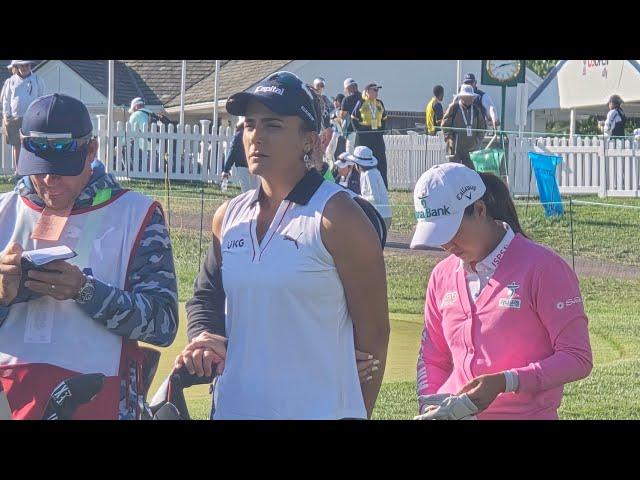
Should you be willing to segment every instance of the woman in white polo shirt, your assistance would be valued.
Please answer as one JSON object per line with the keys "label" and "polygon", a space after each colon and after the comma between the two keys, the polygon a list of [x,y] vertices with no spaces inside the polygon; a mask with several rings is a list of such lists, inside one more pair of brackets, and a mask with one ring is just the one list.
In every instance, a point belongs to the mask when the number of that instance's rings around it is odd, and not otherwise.
{"label": "woman in white polo shirt", "polygon": [[[370,417],[383,377],[389,333],[385,270],[380,241],[363,211],[338,184],[324,181],[311,164],[312,152],[319,147],[319,100],[299,78],[288,72],[277,72],[259,84],[253,91],[234,94],[227,102],[228,113],[246,116],[243,140],[250,172],[261,177],[260,186],[225,203],[214,213],[212,245],[196,283],[194,298],[187,304],[190,343],[176,361],[176,368],[185,365],[191,373],[210,375],[213,368],[220,374],[214,390],[214,419],[333,419]],[[359,384],[355,348],[379,360],[371,375],[372,380]],[[198,306],[217,298],[210,308]],[[220,308],[222,298],[226,298],[226,313]]]}

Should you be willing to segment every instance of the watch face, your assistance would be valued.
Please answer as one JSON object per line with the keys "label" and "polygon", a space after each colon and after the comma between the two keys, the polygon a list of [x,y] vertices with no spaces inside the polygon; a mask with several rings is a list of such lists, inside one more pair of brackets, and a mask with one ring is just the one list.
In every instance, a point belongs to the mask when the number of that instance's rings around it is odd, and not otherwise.
{"label": "watch face", "polygon": [[506,82],[517,77],[520,72],[521,66],[520,60],[490,60],[486,62],[487,73],[494,79],[501,82]]}

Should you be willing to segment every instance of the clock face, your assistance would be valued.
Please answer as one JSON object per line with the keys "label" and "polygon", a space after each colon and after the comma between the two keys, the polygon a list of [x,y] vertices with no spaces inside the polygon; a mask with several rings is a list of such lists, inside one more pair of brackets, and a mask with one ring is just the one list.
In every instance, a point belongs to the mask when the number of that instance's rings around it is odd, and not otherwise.
{"label": "clock face", "polygon": [[488,60],[486,63],[487,72],[490,77],[500,82],[507,82],[516,78],[520,72],[521,68],[521,60]]}

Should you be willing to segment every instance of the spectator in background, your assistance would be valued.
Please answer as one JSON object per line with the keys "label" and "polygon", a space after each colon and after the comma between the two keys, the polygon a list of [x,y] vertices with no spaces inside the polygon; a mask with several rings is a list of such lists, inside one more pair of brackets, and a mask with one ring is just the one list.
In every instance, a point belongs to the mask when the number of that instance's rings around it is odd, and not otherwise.
{"label": "spectator in background", "polygon": [[325,153],[325,158],[328,163],[334,163],[337,159],[339,155],[346,151],[346,143],[345,122],[340,115],[340,111],[343,99],[345,98],[343,94],[337,94],[333,102],[334,108],[331,114],[330,119],[331,119],[332,137]]}
{"label": "spectator in background", "polygon": [[496,108],[489,94],[477,88],[477,82],[474,73],[467,73],[464,78],[463,85],[469,85],[473,87],[473,91],[477,96],[475,100],[475,104],[481,111],[486,124],[492,126],[495,130],[500,124]]}
{"label": "spectator in background", "polygon": [[346,138],[346,143],[345,147],[347,152],[352,153],[354,152],[356,136],[355,130],[351,120],[351,115],[361,98],[361,93],[359,92],[357,82],[352,78],[345,79],[343,84],[345,92],[345,96],[342,102],[340,113],[340,116],[344,123],[344,130]]}
{"label": "spectator in background", "polygon": [[32,72],[32,64],[36,62],[30,60],[12,60],[7,67],[11,72],[12,76],[6,80],[1,93],[2,102],[3,118],[6,131],[7,143],[12,146],[13,162],[17,167],[21,148],[20,129],[22,125],[22,118],[31,102],[37,98],[44,95],[45,86],[43,80],[37,75]]}
{"label": "spectator in background", "polygon": [[624,133],[626,121],[626,117],[621,108],[623,101],[620,96],[615,94],[610,97],[608,104],[609,110],[604,126],[604,134],[609,137],[619,137],[624,136]]}
{"label": "spectator in background", "polygon": [[[325,84],[325,80],[321,77],[316,77],[310,89],[321,98],[321,109],[318,113],[321,123],[320,142],[322,152],[325,152],[332,139],[332,133],[330,116],[333,109],[332,101],[324,94]],[[328,163],[333,167],[333,158],[328,158]]]}
{"label": "spectator in background", "polygon": [[426,119],[426,130],[428,135],[435,135],[440,129],[444,113],[442,103],[444,95],[444,88],[440,85],[436,85],[433,89],[433,97],[427,104],[425,113]]}
{"label": "spectator in background", "polygon": [[[128,121],[131,126],[132,130],[140,132],[142,131],[144,126],[146,125],[148,131],[151,120],[151,112],[145,109],[145,101],[140,97],[136,97],[131,102],[130,108],[129,110],[130,116]],[[134,140],[131,141],[132,153],[132,159],[138,158],[139,165],[138,169],[142,170],[142,165],[143,157],[146,145],[146,142],[144,138],[139,138],[138,143],[138,149],[137,156],[134,152]]]}
{"label": "spectator in background", "polygon": [[329,98],[324,92],[325,88],[325,80],[321,77],[316,77],[313,82],[313,88],[316,94],[318,94],[322,100],[325,109],[326,115],[329,119],[334,108],[333,104]]}
{"label": "spectator in background", "polygon": [[336,117],[340,118],[339,113],[341,109],[342,101],[344,100],[345,96],[344,94],[340,93],[334,97],[333,104],[333,109],[331,113],[331,120],[333,121]]}
{"label": "spectator in background", "polygon": [[392,212],[390,207],[387,188],[383,181],[381,174],[377,167],[378,163],[378,159],[374,156],[371,149],[366,146],[359,146],[355,148],[353,155],[347,155],[345,158],[355,163],[360,174],[360,196],[372,204],[380,214],[384,220],[388,232],[391,223]]}
{"label": "spectator in background", "polygon": [[379,170],[386,188],[388,188],[387,173],[386,150],[383,136],[385,128],[385,123],[387,116],[385,107],[382,101],[378,99],[378,93],[382,86],[375,83],[370,83],[365,88],[361,99],[356,105],[352,113],[352,122],[355,126],[357,134],[356,141],[356,146],[366,146],[370,148],[373,154],[377,159],[377,169]]}
{"label": "spectator in background", "polygon": [[222,179],[229,179],[231,168],[235,165],[236,168],[235,173],[243,193],[257,187],[257,177],[249,172],[243,143],[244,117],[240,117],[236,127],[235,133],[228,151],[226,159],[221,176]]}
{"label": "spectator in background", "polygon": [[342,152],[339,156],[335,163],[333,171],[335,182],[359,195],[361,194],[360,185],[360,174],[353,161],[347,158],[350,155],[346,152]]}
{"label": "spectator in background", "polygon": [[480,109],[475,102],[476,96],[471,85],[463,84],[458,94],[445,112],[442,123],[442,127],[448,147],[449,154],[453,162],[461,163],[470,168],[475,169],[469,157],[469,152],[480,149],[486,127],[486,123]]}

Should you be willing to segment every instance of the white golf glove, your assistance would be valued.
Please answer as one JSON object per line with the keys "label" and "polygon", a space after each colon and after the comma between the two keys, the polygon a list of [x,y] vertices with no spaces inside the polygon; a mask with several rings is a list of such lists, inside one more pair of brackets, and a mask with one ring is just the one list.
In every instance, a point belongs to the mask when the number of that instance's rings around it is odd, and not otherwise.
{"label": "white golf glove", "polygon": [[414,417],[414,420],[472,420],[476,419],[475,415],[478,411],[478,409],[469,398],[467,394],[459,396],[447,394],[436,394],[432,395],[420,396],[421,411],[421,415]]}

